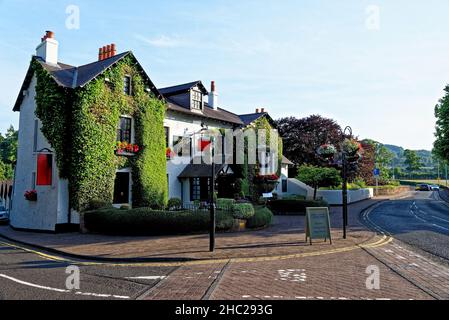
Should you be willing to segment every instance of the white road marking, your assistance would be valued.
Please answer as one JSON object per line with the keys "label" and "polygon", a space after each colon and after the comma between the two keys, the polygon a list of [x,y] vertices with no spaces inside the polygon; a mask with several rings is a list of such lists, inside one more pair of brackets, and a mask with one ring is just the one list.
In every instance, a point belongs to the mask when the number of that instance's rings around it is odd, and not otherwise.
{"label": "white road marking", "polygon": [[166,278],[166,276],[139,276],[137,277],[126,277],[126,279],[139,280],[162,280]]}
{"label": "white road marking", "polygon": [[73,291],[65,289],[54,288],[46,286],[39,285],[31,283],[14,278],[0,273],[0,277],[9,280],[26,286],[33,287],[39,289],[57,292],[62,293],[73,293],[77,295],[90,296],[100,297],[105,298],[109,298],[111,297],[119,299],[130,299],[130,297],[128,296],[123,296],[106,294],[90,293],[77,291]]}

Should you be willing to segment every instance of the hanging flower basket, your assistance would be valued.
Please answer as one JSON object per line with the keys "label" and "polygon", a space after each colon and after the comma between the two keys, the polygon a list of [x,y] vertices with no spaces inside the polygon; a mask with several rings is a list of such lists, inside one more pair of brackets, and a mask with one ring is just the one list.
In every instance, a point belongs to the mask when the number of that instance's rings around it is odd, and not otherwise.
{"label": "hanging flower basket", "polygon": [[317,151],[317,154],[326,159],[330,159],[331,158],[336,154],[337,150],[334,145],[329,144],[325,144],[321,146],[320,146]]}
{"label": "hanging flower basket", "polygon": [[279,182],[279,178],[277,175],[273,174],[274,175],[257,175],[254,180],[255,186],[256,187],[259,194],[261,195],[264,193],[268,193],[273,191],[276,187]]}
{"label": "hanging flower basket", "polygon": [[361,152],[362,148],[361,143],[354,139],[345,139],[342,144],[342,150],[346,155],[348,157],[355,157],[360,150]]}
{"label": "hanging flower basket", "polygon": [[136,154],[140,151],[140,147],[136,144],[131,144],[127,142],[119,142],[121,141],[117,142],[115,150],[118,155],[132,155]]}
{"label": "hanging flower basket", "polygon": [[24,195],[24,196],[27,201],[36,202],[37,200],[37,191],[35,190],[29,190],[31,191],[26,191]]}
{"label": "hanging flower basket", "polygon": [[172,150],[171,148],[167,148],[166,151],[166,156],[167,160],[172,160],[174,158],[175,154]]}

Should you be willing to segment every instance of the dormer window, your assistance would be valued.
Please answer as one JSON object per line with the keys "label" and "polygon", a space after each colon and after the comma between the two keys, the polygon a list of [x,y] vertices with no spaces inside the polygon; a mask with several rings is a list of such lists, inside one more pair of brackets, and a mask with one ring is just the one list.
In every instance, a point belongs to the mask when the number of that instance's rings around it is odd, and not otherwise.
{"label": "dormer window", "polygon": [[202,110],[202,98],[203,96],[201,92],[196,90],[191,90],[191,108],[197,110]]}
{"label": "dormer window", "polygon": [[129,76],[125,76],[124,79],[124,93],[127,95],[131,95],[131,77]]}

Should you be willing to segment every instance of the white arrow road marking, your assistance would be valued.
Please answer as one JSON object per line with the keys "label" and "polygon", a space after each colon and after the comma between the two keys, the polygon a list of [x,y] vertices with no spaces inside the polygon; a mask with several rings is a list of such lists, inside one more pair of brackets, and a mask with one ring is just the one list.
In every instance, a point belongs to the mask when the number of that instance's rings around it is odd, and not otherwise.
{"label": "white arrow road marking", "polygon": [[162,280],[166,278],[166,276],[139,276],[137,277],[127,277],[124,279],[141,280]]}
{"label": "white arrow road marking", "polygon": [[0,273],[0,277],[9,280],[23,285],[40,289],[45,290],[58,292],[63,293],[73,293],[77,295],[90,296],[100,297],[105,298],[109,298],[111,297],[119,299],[130,299],[130,297],[128,296],[123,296],[106,294],[88,293],[77,291],[70,291],[72,290],[54,288],[46,286],[43,286],[31,283],[14,278]]}

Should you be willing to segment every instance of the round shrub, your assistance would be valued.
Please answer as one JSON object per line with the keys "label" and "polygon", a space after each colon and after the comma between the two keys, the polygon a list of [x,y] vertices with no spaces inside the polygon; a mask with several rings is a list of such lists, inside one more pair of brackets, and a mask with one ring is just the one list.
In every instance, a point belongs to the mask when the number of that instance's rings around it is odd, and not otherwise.
{"label": "round shrub", "polygon": [[251,218],[247,220],[247,222],[246,226],[251,229],[267,227],[271,224],[273,217],[273,213],[266,207],[259,206],[255,208],[255,215]]}
{"label": "round shrub", "polygon": [[255,211],[253,205],[249,203],[243,203],[239,204],[235,204],[233,210],[233,215],[235,219],[249,219],[255,215]]}
{"label": "round shrub", "polygon": [[169,210],[177,210],[182,209],[182,200],[178,198],[171,198],[170,200],[169,198],[168,204],[167,206]]}

